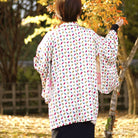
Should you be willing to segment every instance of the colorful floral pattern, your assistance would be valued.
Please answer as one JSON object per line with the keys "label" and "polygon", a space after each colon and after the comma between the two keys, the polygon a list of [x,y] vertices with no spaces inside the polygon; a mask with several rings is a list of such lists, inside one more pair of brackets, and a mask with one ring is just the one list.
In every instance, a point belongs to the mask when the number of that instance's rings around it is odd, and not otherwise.
{"label": "colorful floral pattern", "polygon": [[118,45],[118,40],[116,32],[112,29],[109,33],[105,38],[99,36],[92,30],[81,27],[76,23],[64,23],[57,29],[47,33],[42,40],[37,48],[36,57],[34,57],[34,66],[36,70],[40,73],[42,82],[42,96],[48,104],[49,108],[49,116],[51,129],[70,124],[77,122],[91,121],[94,123],[96,123],[98,112],[98,87],[97,83],[96,62],[96,56],[99,55],[100,63],[100,68],[101,72],[100,79],[101,83],[100,92],[107,94],[109,93],[119,85],[117,72],[116,65],[116,60]]}

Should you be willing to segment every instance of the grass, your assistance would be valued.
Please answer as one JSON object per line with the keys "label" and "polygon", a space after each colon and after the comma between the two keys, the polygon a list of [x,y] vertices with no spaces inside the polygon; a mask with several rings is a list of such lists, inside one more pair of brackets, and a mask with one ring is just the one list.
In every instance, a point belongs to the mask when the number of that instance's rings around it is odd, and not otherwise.
{"label": "grass", "polygon": [[[51,131],[49,127],[49,121],[47,116],[39,117],[41,116],[14,116],[4,115],[0,115],[0,138],[51,138]],[[113,138],[138,138],[138,116],[134,116],[128,115],[125,113],[119,113],[116,117],[117,121],[115,124],[114,133]],[[104,138],[104,131],[108,115],[107,113],[105,114],[99,114],[99,115],[96,126],[95,138]]]}

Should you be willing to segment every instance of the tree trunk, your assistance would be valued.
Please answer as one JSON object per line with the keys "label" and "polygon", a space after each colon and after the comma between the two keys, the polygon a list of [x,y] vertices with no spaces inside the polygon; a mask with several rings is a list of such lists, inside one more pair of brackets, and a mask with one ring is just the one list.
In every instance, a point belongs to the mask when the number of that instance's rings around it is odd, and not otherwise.
{"label": "tree trunk", "polygon": [[130,53],[128,59],[127,57],[127,61],[124,63],[124,67],[123,70],[120,71],[119,76],[121,80],[119,87],[115,90],[114,90],[112,95],[110,104],[109,117],[108,117],[106,126],[105,130],[105,134],[106,138],[112,138],[113,126],[114,126],[115,116],[117,104],[117,98],[118,98],[117,94],[120,90],[121,89],[122,81],[124,80],[125,74],[125,73],[131,62],[138,48],[138,37],[137,39],[134,46],[133,47]]}
{"label": "tree trunk", "polygon": [[131,114],[136,115],[136,93],[137,89],[136,91],[136,86],[133,75],[132,74],[130,70],[129,68],[126,72],[125,79],[126,77],[126,80],[130,83],[128,84],[130,88],[130,92],[129,95],[130,93],[129,100],[129,105],[128,114]]}
{"label": "tree trunk", "polygon": [[[129,68],[128,66],[128,70],[127,68],[125,75],[125,79],[127,83],[128,92],[129,100],[129,105],[128,114],[136,114],[136,86],[135,82],[133,78],[133,76],[130,69]],[[121,52],[121,57],[123,58],[120,58],[121,65],[122,63],[123,65],[125,61],[126,62],[127,57],[125,45],[123,35],[121,32],[119,36],[120,36],[121,51],[120,54]]]}
{"label": "tree trunk", "polygon": [[133,108],[133,100],[132,91],[132,87],[130,83],[130,70],[128,69],[127,68],[125,78],[127,85],[128,94],[129,98],[127,99],[129,99],[128,108],[129,106],[128,111],[129,116],[132,112]]}

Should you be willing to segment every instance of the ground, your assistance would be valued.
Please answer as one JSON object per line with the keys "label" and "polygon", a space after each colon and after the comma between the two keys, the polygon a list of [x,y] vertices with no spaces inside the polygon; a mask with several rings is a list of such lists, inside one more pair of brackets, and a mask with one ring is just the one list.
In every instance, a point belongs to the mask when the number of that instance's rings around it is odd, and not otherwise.
{"label": "ground", "polygon": [[[0,138],[51,138],[51,132],[49,126],[49,122],[48,117],[44,115],[40,117],[41,116],[14,116],[4,115],[0,115]],[[115,122],[114,134],[113,138],[138,138],[138,116],[127,115],[126,113],[120,113],[116,116],[117,122]],[[106,122],[108,115],[109,114],[105,113],[103,114],[99,114],[99,115],[96,126],[95,138],[104,138],[104,131]]]}

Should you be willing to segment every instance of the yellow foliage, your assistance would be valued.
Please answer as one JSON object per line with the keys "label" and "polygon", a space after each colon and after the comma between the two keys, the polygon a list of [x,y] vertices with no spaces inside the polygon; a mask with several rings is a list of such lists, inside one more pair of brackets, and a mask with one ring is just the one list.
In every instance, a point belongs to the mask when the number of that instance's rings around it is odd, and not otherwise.
{"label": "yellow foliage", "polygon": [[0,0],[0,2],[7,2],[7,0]]}
{"label": "yellow foliage", "polygon": [[23,25],[30,23],[35,23],[39,25],[41,22],[41,21],[45,21],[45,20],[49,19],[48,15],[44,14],[45,15],[41,15],[33,17],[29,16],[25,19],[23,19],[22,24]]}
{"label": "yellow foliage", "polygon": [[[118,10],[117,7],[121,4],[122,4],[121,0],[81,0],[82,2],[82,6],[83,14],[81,15],[81,19],[78,20],[78,24],[87,28],[90,28],[97,32],[100,30],[101,33],[106,34],[110,28],[112,24],[114,24],[119,17],[121,17],[123,20],[124,18],[125,23],[127,23],[127,20],[123,17],[123,15],[122,11]],[[33,34],[29,36],[28,37],[25,41],[27,43],[31,41],[36,35],[42,34],[42,32],[48,32],[45,30],[48,30],[54,28],[60,24],[60,20],[57,20],[59,19],[53,17],[52,20],[49,16],[45,14],[40,16],[30,17],[30,16],[23,20],[22,24],[24,25],[30,23],[35,23],[39,25],[41,22],[46,20],[46,24],[51,24],[51,27],[47,28],[37,28],[37,32],[36,33],[36,29]],[[52,2],[48,0],[39,0],[38,3],[40,3],[42,5],[47,6],[48,11],[54,11],[55,1],[55,0],[52,1],[53,3],[49,3]]]}
{"label": "yellow foliage", "polygon": [[47,29],[42,27],[38,28],[35,29],[33,34],[28,36],[24,41],[25,41],[25,45],[26,44],[32,41],[33,38],[42,33],[45,32],[49,31],[47,27]]}
{"label": "yellow foliage", "polygon": [[48,5],[47,1],[48,3],[48,0],[38,0],[38,4],[39,3],[44,6]]}
{"label": "yellow foliage", "polygon": [[33,17],[29,16],[27,18],[23,19],[22,24],[23,25],[25,25],[29,23],[36,23],[38,26],[42,21],[46,21],[46,24],[50,24],[55,25],[60,23],[60,21],[58,19],[54,18],[53,19],[48,16],[50,15],[44,14],[42,15],[37,16]]}
{"label": "yellow foliage", "polygon": [[35,23],[39,25],[41,22],[41,21],[45,21],[46,19],[46,24],[49,25],[51,24],[51,26],[49,27],[44,28],[44,27],[37,28],[35,29],[33,34],[28,36],[24,41],[25,41],[25,45],[26,44],[32,41],[32,39],[36,37],[37,35],[46,33],[47,32],[55,28],[56,28],[56,26],[60,24],[60,20],[59,20],[55,18],[51,19],[48,15],[44,14],[45,15],[41,15],[33,17],[28,16],[27,18],[22,21],[22,25],[25,25],[29,23]]}

